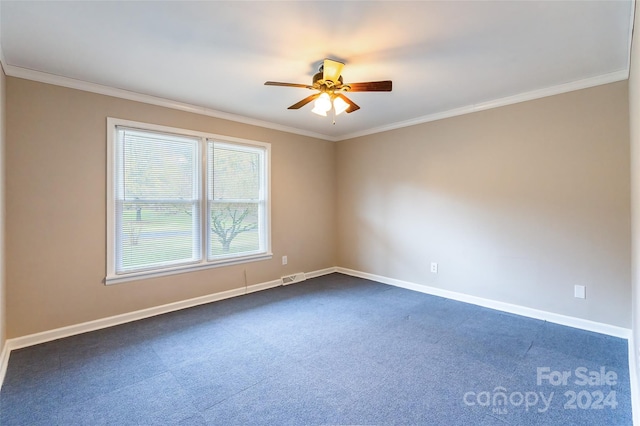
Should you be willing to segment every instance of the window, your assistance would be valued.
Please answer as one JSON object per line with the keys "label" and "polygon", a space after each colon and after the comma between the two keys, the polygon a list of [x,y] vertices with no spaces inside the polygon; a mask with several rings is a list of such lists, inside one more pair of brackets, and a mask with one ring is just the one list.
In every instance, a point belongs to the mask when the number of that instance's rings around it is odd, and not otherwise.
{"label": "window", "polygon": [[108,227],[107,284],[241,262],[270,258],[269,203],[269,160],[270,146],[263,143],[109,118],[108,123]]}

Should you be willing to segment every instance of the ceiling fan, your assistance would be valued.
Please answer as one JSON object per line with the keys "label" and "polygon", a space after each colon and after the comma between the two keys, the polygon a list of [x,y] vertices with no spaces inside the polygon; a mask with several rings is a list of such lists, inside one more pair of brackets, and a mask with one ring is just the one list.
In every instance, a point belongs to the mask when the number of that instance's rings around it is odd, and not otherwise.
{"label": "ceiling fan", "polygon": [[264,85],[303,88],[319,91],[288,107],[288,109],[298,109],[307,104],[315,100],[313,112],[324,117],[333,108],[334,114],[337,115],[345,111],[351,113],[361,108],[343,94],[346,92],[388,92],[392,90],[392,81],[388,80],[382,81],[353,83],[345,84],[341,75],[344,63],[329,59],[325,59],[319,68],[319,72],[314,75],[312,85],[267,81]]}

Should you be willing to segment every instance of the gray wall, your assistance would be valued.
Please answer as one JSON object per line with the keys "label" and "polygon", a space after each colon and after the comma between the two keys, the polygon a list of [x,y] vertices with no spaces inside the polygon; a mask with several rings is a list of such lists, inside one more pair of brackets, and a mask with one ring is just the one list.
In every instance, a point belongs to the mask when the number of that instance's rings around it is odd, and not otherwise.
{"label": "gray wall", "polygon": [[[338,143],[338,265],[350,269],[627,328],[631,327],[629,127],[627,85],[625,81],[349,140]],[[573,298],[575,284],[587,286],[587,300]],[[439,274],[430,274],[429,263],[439,262]]]}

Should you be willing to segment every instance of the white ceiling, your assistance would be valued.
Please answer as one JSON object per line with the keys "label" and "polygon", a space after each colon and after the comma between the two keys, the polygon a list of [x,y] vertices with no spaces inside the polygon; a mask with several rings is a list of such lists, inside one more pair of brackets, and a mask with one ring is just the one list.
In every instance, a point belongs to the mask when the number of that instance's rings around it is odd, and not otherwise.
{"label": "white ceiling", "polygon": [[[335,140],[485,107],[628,78],[633,1],[618,1],[456,1],[402,2],[395,1],[339,2],[183,2],[0,2],[0,38],[6,74],[55,81],[45,73],[167,99],[208,109],[208,114],[234,118],[247,122],[268,122],[270,126]],[[394,80],[392,93],[349,93],[362,110],[338,116],[335,123],[311,113],[311,104],[299,110],[287,110],[288,106],[312,93],[306,89],[263,86],[269,80],[309,84],[324,57],[345,61],[344,82]]]}

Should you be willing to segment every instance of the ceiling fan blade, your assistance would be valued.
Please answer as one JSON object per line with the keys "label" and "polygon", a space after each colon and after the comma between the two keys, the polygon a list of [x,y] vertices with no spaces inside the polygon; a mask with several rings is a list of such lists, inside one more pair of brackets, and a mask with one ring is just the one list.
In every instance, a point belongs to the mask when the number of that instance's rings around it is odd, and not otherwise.
{"label": "ceiling fan blade", "polygon": [[329,59],[325,59],[323,65],[323,80],[329,80],[335,83],[338,83],[344,64],[340,62],[331,60]]}
{"label": "ceiling fan blade", "polygon": [[320,96],[320,92],[315,94],[311,95],[302,100],[295,104],[291,105],[288,109],[298,109],[314,100],[318,97]]}
{"label": "ceiling fan blade", "polygon": [[349,83],[350,88],[349,91],[354,92],[361,92],[384,91],[388,92],[392,90],[392,81],[388,80],[384,81],[367,82],[355,83]]}
{"label": "ceiling fan blade", "polygon": [[290,83],[278,82],[268,81],[263,84],[270,86],[279,86],[290,87],[303,88],[307,88],[312,89],[313,87],[308,85],[302,84]]}
{"label": "ceiling fan blade", "polygon": [[340,93],[336,95],[348,104],[349,104],[349,106],[346,110],[347,113],[351,113],[361,108],[351,100],[344,95]]}

